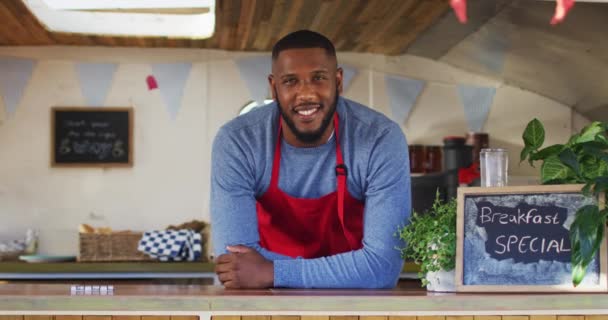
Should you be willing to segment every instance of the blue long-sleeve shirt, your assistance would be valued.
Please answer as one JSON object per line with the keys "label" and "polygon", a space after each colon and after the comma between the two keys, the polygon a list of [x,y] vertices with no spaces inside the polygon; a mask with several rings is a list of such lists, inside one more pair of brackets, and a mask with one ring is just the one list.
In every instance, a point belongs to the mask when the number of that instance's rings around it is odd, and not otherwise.
{"label": "blue long-sleeve shirt", "polygon": [[[279,110],[275,103],[260,107],[225,124],[219,131],[214,141],[212,155],[211,190],[211,208],[212,238],[216,257],[226,252],[226,246],[242,244],[254,248],[266,258],[274,261],[274,287],[313,288],[390,288],[395,286],[403,264],[400,253],[396,248],[404,245],[395,235],[397,228],[407,222],[411,209],[409,163],[406,140],[400,127],[383,115],[355,102],[339,97],[337,111],[340,119],[339,136],[345,164],[348,168],[347,186],[351,196],[365,202],[363,240],[362,249],[314,259],[293,258],[268,251],[260,246],[256,210],[256,198],[261,196],[269,187],[278,128]],[[281,165],[278,187],[291,196],[303,198],[318,198],[336,190],[335,161],[335,134],[325,144],[310,148],[296,148],[282,140]]]}

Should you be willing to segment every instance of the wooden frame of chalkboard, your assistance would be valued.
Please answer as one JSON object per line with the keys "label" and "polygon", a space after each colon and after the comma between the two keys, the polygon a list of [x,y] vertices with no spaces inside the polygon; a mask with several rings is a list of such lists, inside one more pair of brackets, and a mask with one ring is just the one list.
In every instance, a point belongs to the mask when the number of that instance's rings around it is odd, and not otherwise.
{"label": "wooden frame of chalkboard", "polygon": [[51,167],[133,167],[133,108],[129,107],[52,107],[51,112]]}
{"label": "wooden frame of chalkboard", "polygon": [[457,291],[472,292],[542,292],[557,291],[604,292],[608,291],[607,278],[607,242],[605,238],[595,259],[591,263],[581,284],[576,287],[572,285],[571,274],[569,226],[572,222],[577,209],[588,204],[596,204],[601,208],[605,206],[603,193],[597,198],[584,196],[581,192],[583,185],[541,185],[537,186],[479,187],[458,188],[457,233],[455,280]]}

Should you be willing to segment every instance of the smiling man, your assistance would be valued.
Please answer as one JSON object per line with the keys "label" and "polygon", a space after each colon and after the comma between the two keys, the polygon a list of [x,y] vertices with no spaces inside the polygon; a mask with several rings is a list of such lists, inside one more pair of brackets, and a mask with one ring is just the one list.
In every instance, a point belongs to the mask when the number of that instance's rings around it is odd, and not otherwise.
{"label": "smiling man", "polygon": [[226,288],[258,288],[281,287],[304,288],[390,288],[396,285],[403,262],[396,247],[402,245],[394,235],[398,227],[407,221],[411,210],[409,164],[406,140],[399,126],[381,114],[359,104],[341,97],[343,72],[338,66],[335,48],[327,38],[315,32],[304,30],[287,35],[275,44],[272,54],[272,72],[267,79],[275,102],[256,109],[225,124],[219,131],[214,141],[212,155],[211,200],[212,233],[216,257],[216,274]]}

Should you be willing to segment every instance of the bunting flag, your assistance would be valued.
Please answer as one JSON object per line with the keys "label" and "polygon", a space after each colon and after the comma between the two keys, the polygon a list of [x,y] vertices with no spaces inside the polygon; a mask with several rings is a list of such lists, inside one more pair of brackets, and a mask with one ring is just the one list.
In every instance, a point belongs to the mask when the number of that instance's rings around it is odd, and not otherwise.
{"label": "bunting flag", "polygon": [[250,93],[251,99],[255,101],[259,105],[263,105],[266,98],[269,97],[269,87],[267,78],[271,71],[271,59],[267,56],[258,56],[254,57],[249,57],[238,59],[236,63],[240,73],[248,88]]}
{"label": "bunting flag", "polygon": [[357,74],[357,69],[354,67],[347,65],[340,65],[343,70],[343,93],[345,93],[349,87],[353,79]]}
{"label": "bunting flag", "polygon": [[153,72],[156,83],[172,120],[175,120],[180,109],[186,83],[192,67],[192,63],[172,63],[170,64],[153,64],[152,67]]}
{"label": "bunting flag", "polygon": [[117,68],[117,64],[113,63],[78,63],[75,65],[78,76],[82,93],[88,106],[103,106],[108,92],[112,83],[114,74]]}
{"label": "bunting flag", "polygon": [[568,12],[574,5],[575,0],[557,0],[556,3],[555,13],[550,22],[551,25],[555,25],[561,23],[565,18]]}
{"label": "bunting flag", "polygon": [[385,78],[386,88],[393,120],[400,124],[405,123],[418,97],[424,88],[425,82],[420,80],[411,79],[403,77],[391,75],[386,75]]}
{"label": "bunting flag", "polygon": [[6,112],[7,117],[12,116],[15,112],[20,102],[26,87],[32,75],[36,63],[34,60],[28,59],[8,57],[0,57],[0,95],[2,96]]}
{"label": "bunting flag", "polygon": [[450,0],[450,5],[454,11],[455,14],[457,18],[460,23],[465,24],[467,23],[467,9],[466,0]]}
{"label": "bunting flag", "polygon": [[481,132],[484,125],[487,119],[488,114],[493,102],[494,97],[496,93],[496,88],[465,85],[459,85],[458,88],[459,95],[464,108],[465,116],[467,120],[470,132]]}
{"label": "bunting flag", "polygon": [[154,76],[150,75],[146,77],[146,82],[148,86],[148,90],[153,90],[158,89],[158,85]]}

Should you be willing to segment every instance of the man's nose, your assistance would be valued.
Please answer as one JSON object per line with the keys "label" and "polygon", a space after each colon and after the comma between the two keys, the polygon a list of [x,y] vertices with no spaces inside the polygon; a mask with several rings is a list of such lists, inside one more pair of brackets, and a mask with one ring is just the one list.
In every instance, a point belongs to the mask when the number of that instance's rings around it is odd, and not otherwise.
{"label": "man's nose", "polygon": [[298,90],[298,98],[302,100],[307,100],[314,99],[315,96],[316,98],[316,91],[311,81],[301,81]]}

